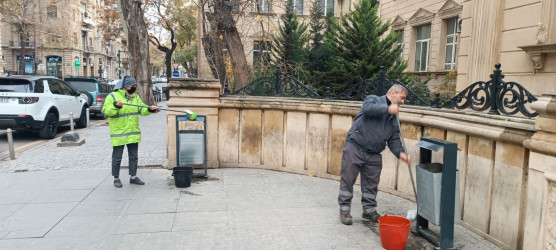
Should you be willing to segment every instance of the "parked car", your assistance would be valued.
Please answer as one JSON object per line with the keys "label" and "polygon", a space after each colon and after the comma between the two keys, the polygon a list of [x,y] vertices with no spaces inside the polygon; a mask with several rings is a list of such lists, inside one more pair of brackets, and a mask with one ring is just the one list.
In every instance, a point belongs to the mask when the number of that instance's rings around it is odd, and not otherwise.
{"label": "parked car", "polygon": [[109,84],[112,89],[113,90],[116,85],[121,79],[115,79],[113,80],[108,82],[108,86]]}
{"label": "parked car", "polygon": [[153,96],[156,102],[160,102],[162,99],[162,93],[161,89],[157,86],[153,86],[152,88],[153,94]]}
{"label": "parked car", "polygon": [[70,120],[70,113],[73,113],[73,119],[76,123],[77,128],[87,127],[86,110],[88,106],[86,97],[63,81],[55,77],[49,76],[24,76],[14,75],[0,77],[0,129],[29,130],[38,133],[41,138],[48,139],[54,138],[57,133],[59,125],[64,124],[69,124]]}
{"label": "parked car", "polygon": [[83,77],[69,77],[64,79],[70,86],[79,91],[85,93],[88,97],[88,102],[91,115],[102,115],[102,107],[105,99],[108,94],[112,92],[112,88],[105,82],[100,79],[91,78]]}

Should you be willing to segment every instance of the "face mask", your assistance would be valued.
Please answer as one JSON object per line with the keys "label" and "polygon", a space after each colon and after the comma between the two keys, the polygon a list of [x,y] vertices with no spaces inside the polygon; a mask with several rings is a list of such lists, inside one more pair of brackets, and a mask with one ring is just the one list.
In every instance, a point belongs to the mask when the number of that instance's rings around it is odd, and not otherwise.
{"label": "face mask", "polygon": [[136,87],[131,87],[127,92],[130,94],[132,94],[136,91]]}

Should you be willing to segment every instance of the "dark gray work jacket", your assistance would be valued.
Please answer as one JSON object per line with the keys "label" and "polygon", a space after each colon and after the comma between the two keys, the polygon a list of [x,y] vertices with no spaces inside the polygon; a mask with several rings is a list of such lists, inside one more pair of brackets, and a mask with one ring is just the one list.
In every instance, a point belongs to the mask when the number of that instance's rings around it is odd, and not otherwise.
{"label": "dark gray work jacket", "polygon": [[361,150],[368,153],[381,153],[387,145],[392,153],[399,158],[399,154],[403,151],[402,145],[398,134],[399,132],[396,116],[388,114],[388,105],[386,96],[379,97],[374,95],[368,95],[365,99],[359,112],[355,119],[355,120],[346,137],[346,142],[351,142]]}

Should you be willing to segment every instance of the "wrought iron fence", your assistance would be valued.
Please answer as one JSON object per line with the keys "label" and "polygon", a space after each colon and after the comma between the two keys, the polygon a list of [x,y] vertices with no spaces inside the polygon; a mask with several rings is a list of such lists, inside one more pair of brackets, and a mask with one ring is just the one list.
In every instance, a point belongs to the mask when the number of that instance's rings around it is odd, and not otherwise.
{"label": "wrought iron fence", "polygon": [[458,109],[463,109],[470,108],[476,111],[484,111],[490,108],[488,114],[499,115],[500,112],[506,115],[513,115],[519,112],[528,117],[535,117],[539,113],[529,111],[525,105],[527,103],[531,103],[538,99],[520,84],[515,82],[506,82],[502,80],[504,77],[501,70],[501,63],[496,63],[494,72],[490,76],[491,80],[486,82],[480,81],[474,83],[459,93],[443,106],[446,107],[454,107]]}
{"label": "wrought iron fence", "polygon": [[383,66],[381,66],[380,71],[376,78],[372,79],[366,79],[354,85],[343,92],[335,96],[334,99],[347,100],[364,100],[366,96],[371,95],[376,95],[381,96],[386,94],[388,90],[392,85],[397,84],[404,86],[408,91],[405,103],[412,105],[429,106],[430,103],[418,95],[404,84],[398,80],[388,79]]}
{"label": "wrought iron fence", "polygon": [[345,91],[335,96],[331,96],[329,88],[323,96],[312,90],[295,78],[282,75],[281,71],[277,67],[273,77],[261,77],[256,79],[249,84],[232,93],[231,94],[226,83],[224,93],[224,95],[230,94],[234,95],[242,94],[258,96],[304,97],[306,98],[327,99],[350,100],[364,100],[367,95],[372,94],[380,96],[386,94],[386,91],[394,84],[399,84],[405,87],[409,91],[406,103],[414,105],[431,105],[426,101],[420,97],[398,80],[392,80],[388,79],[382,66],[380,72],[375,79],[366,79],[354,85]]}
{"label": "wrought iron fence", "polygon": [[[527,90],[521,85],[515,82],[506,82],[501,79],[505,78],[500,69],[501,65],[497,63],[493,72],[490,76],[491,80],[486,82],[482,81],[476,82],[471,85],[456,95],[447,102],[442,104],[439,98],[439,93],[435,93],[435,99],[430,103],[425,99],[419,96],[413,91],[398,80],[388,79],[383,67],[381,67],[380,71],[376,78],[372,79],[366,79],[352,86],[338,95],[334,96],[330,96],[330,89],[329,87],[323,96],[312,90],[293,77],[284,76],[277,67],[273,77],[261,77],[256,79],[246,86],[232,93],[234,95],[242,94],[262,96],[300,97],[323,99],[354,100],[362,101],[367,96],[371,94],[380,96],[385,95],[388,89],[394,84],[399,84],[405,87],[408,91],[406,104],[425,106],[429,106],[435,108],[450,108],[465,109],[470,108],[476,111],[484,111],[490,108],[489,114],[498,115],[502,113],[506,115],[513,115],[519,112],[528,117],[535,117],[539,113],[529,111],[525,105],[537,100],[532,93]],[[231,94],[226,83],[224,94],[226,95]]]}
{"label": "wrought iron fence", "polygon": [[254,81],[232,93],[233,95],[242,94],[261,96],[270,96],[293,97],[318,98],[322,98],[320,95],[303,84],[298,80],[292,77],[284,76],[279,69],[277,66],[273,77],[261,77],[254,80]]}

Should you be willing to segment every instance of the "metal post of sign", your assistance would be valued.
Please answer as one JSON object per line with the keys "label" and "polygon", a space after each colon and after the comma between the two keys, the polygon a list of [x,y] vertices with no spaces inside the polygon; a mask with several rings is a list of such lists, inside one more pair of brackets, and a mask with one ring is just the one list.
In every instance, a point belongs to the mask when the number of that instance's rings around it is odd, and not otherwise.
{"label": "metal post of sign", "polygon": [[90,126],[90,110],[88,107],[86,110],[87,127],[88,129]]}
{"label": "metal post of sign", "polygon": [[73,116],[73,112],[70,112],[70,129],[73,133],[74,129],[74,123]]}
{"label": "metal post of sign", "polygon": [[12,130],[9,127],[7,130],[7,137],[9,150],[10,158],[11,160],[15,160],[15,154],[13,142]]}

